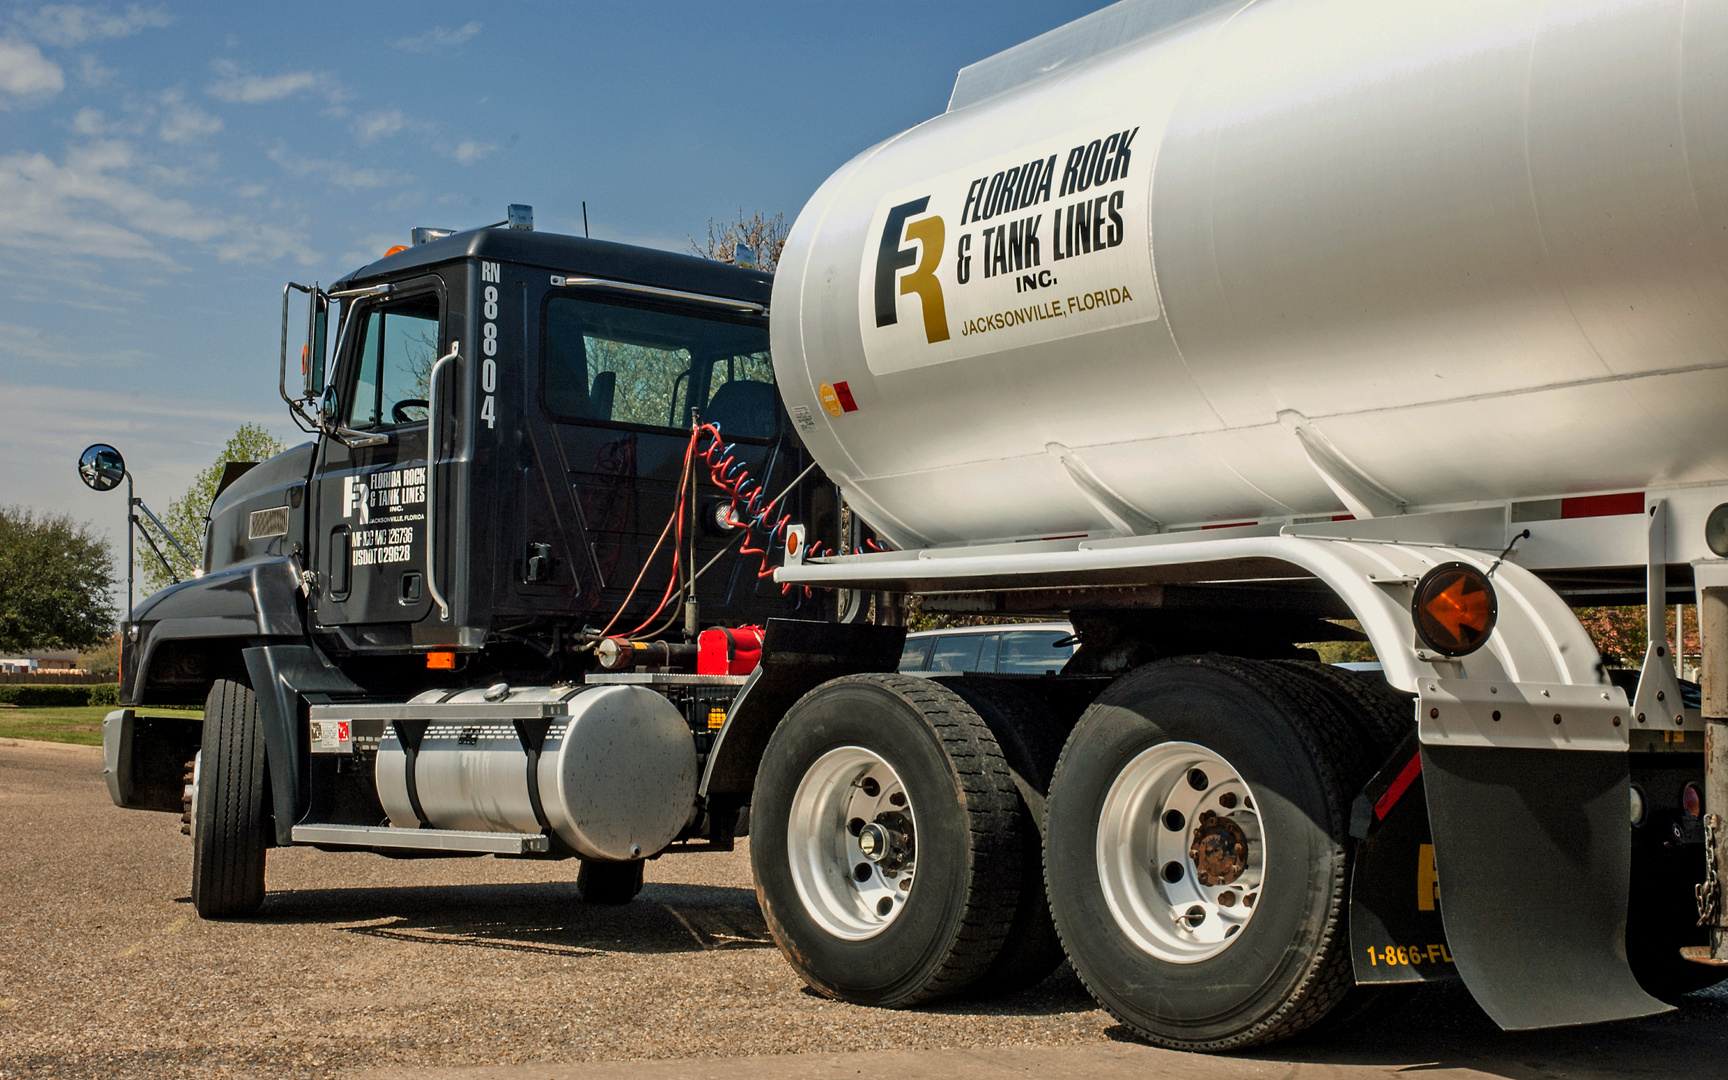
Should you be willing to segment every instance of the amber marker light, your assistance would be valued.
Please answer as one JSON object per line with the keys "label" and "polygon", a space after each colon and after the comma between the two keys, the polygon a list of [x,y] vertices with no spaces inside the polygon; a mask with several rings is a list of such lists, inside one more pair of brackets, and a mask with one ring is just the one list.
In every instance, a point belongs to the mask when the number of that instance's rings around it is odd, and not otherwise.
{"label": "amber marker light", "polygon": [[426,659],[426,666],[428,670],[455,670],[455,653],[451,651],[434,651],[428,653]]}
{"label": "amber marker light", "polygon": [[1480,648],[1492,633],[1497,617],[1497,602],[1491,582],[1481,570],[1462,562],[1450,562],[1435,567],[1423,576],[1415,590],[1413,613],[1418,636],[1432,649],[1448,657],[1466,655]]}

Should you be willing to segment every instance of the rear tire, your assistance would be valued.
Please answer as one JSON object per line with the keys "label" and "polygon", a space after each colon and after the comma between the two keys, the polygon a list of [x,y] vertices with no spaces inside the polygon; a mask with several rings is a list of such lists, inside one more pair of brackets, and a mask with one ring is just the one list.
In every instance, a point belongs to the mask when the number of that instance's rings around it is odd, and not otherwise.
{"label": "rear tire", "polygon": [[270,820],[265,799],[267,779],[264,742],[256,697],[251,688],[237,681],[217,680],[207,698],[193,817],[194,845],[192,899],[198,915],[209,920],[253,914],[261,906],[265,891],[265,860]]}
{"label": "rear tire", "polygon": [[795,970],[812,988],[828,997],[864,1005],[903,1007],[954,994],[975,983],[1001,952],[1019,893],[1021,853],[1019,799],[1002,752],[985,721],[958,694],[931,681],[895,674],[868,674],[835,679],[816,688],[794,705],[769,741],[756,782],[752,808],[752,858],[757,891],[768,929]]}
{"label": "rear tire", "polygon": [[941,682],[965,698],[991,730],[1001,748],[1020,797],[1021,875],[1014,916],[999,955],[969,991],[979,997],[1007,996],[1041,984],[1066,958],[1051,916],[1043,872],[1043,810],[1052,777],[1062,749],[1058,719],[1040,698],[1013,682],[990,678],[965,677]]}
{"label": "rear tire", "polygon": [[1158,661],[1121,678],[1086,711],[1064,748],[1048,801],[1045,859],[1052,911],[1068,957],[1093,996],[1118,1020],[1154,1044],[1184,1050],[1225,1051],[1290,1036],[1319,1021],[1344,999],[1353,984],[1347,937],[1348,809],[1360,755],[1352,725],[1306,680],[1263,663],[1207,655]]}
{"label": "rear tire", "polygon": [[603,905],[620,905],[632,901],[643,889],[645,861],[641,860],[615,862],[581,859],[576,884],[580,899],[585,903]]}

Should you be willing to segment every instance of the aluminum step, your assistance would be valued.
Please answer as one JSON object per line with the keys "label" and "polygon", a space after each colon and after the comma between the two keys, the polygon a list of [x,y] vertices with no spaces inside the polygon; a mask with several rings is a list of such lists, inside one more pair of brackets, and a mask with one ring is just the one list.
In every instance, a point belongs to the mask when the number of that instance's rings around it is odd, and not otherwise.
{"label": "aluminum step", "polygon": [[512,833],[431,829],[416,829],[338,824],[302,824],[293,826],[291,836],[295,843],[349,846],[490,853],[516,855],[548,852],[549,838],[539,833]]}

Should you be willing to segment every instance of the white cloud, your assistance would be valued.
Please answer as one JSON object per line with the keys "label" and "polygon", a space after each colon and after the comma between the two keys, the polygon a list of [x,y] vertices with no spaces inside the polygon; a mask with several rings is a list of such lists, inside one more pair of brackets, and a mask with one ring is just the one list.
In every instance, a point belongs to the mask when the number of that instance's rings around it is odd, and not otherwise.
{"label": "white cloud", "polygon": [[122,14],[112,14],[107,9],[76,5],[47,5],[30,14],[19,15],[19,21],[34,37],[51,45],[66,47],[77,45],[87,41],[131,36],[147,28],[164,27],[173,22],[168,13],[159,9],[149,9],[136,5],[128,5]]}
{"label": "white cloud", "polygon": [[89,87],[100,87],[110,82],[117,73],[114,69],[103,67],[95,55],[87,53],[80,55],[76,75],[80,83]]}
{"label": "white cloud", "polygon": [[44,154],[23,152],[0,156],[0,252],[57,258],[84,257],[177,267],[177,262],[157,245],[162,239],[204,247],[225,261],[290,257],[305,265],[318,260],[302,236],[280,226],[267,225],[160,195],[139,177],[174,183],[184,179],[139,160],[135,148],[127,141],[110,139],[72,148],[60,164]]}
{"label": "white cloud", "polygon": [[[65,87],[64,75],[59,65],[45,58],[37,46],[14,39],[0,39],[0,94],[24,100],[45,98],[56,94]],[[0,108],[10,107],[11,102],[0,96]]]}
{"label": "white cloud", "polygon": [[171,89],[162,95],[162,101],[166,114],[158,130],[158,135],[163,141],[176,144],[186,144],[220,131],[224,126],[222,120],[186,102],[180,91]]}
{"label": "white cloud", "polygon": [[449,155],[460,164],[467,165],[475,163],[497,149],[496,144],[488,143],[481,143],[474,140],[462,140]]}
{"label": "white cloud", "polygon": [[353,129],[361,145],[367,145],[380,138],[391,136],[399,132],[411,122],[399,109],[390,109],[365,114],[357,117],[353,125]]}
{"label": "white cloud", "polygon": [[437,26],[426,32],[415,37],[400,39],[394,43],[396,48],[406,51],[418,53],[431,53],[458,46],[470,40],[480,33],[483,24],[478,21],[471,21],[456,30],[450,30],[442,26]]}
{"label": "white cloud", "polygon": [[212,65],[218,77],[206,90],[210,95],[226,102],[244,104],[254,104],[279,100],[310,90],[319,90],[334,99],[339,93],[333,79],[325,73],[313,71],[287,72],[271,76],[263,76],[246,73],[231,61],[219,60]]}
{"label": "white cloud", "polygon": [[291,175],[300,178],[317,176],[332,184],[351,191],[377,188],[409,182],[411,178],[386,170],[353,167],[342,162],[294,155],[284,146],[279,144],[269,152],[269,157]]}

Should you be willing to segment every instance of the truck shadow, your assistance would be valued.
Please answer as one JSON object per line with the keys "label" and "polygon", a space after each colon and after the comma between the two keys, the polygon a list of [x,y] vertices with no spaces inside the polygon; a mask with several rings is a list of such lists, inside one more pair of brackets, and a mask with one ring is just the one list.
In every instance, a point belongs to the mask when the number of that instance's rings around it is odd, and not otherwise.
{"label": "truck shadow", "polygon": [[[1395,1067],[1401,1074],[1461,1069],[1512,1080],[1551,1080],[1559,1075],[1575,1080],[1635,1076],[1665,1077],[1710,1074],[1728,1052],[1728,989],[1718,988],[1685,996],[1675,1011],[1642,1019],[1588,1026],[1504,1032],[1481,1010],[1460,983],[1421,987],[1402,1007],[1370,1023],[1338,1031],[1318,1033],[1229,1055],[1247,1061],[1343,1066]],[[1113,1027],[1106,1034],[1116,1041],[1140,1041],[1124,1027]]]}
{"label": "truck shadow", "polygon": [[583,904],[572,882],[553,883],[310,889],[270,893],[255,922],[266,924],[323,924],[350,934],[461,949],[483,949],[577,957],[610,953],[649,954],[773,948],[752,889],[663,883],[649,883],[634,901],[620,905]]}

